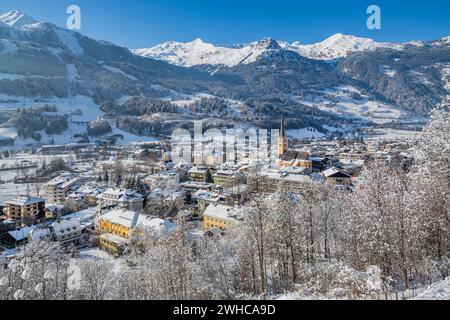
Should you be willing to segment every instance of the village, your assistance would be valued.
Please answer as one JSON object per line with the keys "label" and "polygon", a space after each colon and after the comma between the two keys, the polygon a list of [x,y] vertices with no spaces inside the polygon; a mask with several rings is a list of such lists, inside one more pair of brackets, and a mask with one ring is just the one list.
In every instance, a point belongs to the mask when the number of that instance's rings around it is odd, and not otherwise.
{"label": "village", "polygon": [[[361,139],[331,139],[307,140],[289,139],[286,135],[282,117],[278,145],[278,159],[275,164],[268,161],[244,161],[214,165],[193,165],[185,162],[174,163],[171,158],[171,144],[168,138],[161,141],[142,142],[119,147],[111,145],[79,144],[61,146],[51,145],[27,152],[32,153],[31,160],[14,161],[16,169],[3,165],[1,169],[3,178],[10,169],[15,173],[14,182],[9,182],[10,189],[15,184],[27,185],[10,193],[15,195],[0,200],[0,250],[5,257],[14,256],[25,243],[44,240],[58,242],[65,247],[88,248],[100,249],[113,257],[119,257],[125,253],[134,236],[147,232],[157,239],[181,228],[189,234],[189,238],[200,241],[204,237],[219,237],[244,219],[244,207],[255,194],[271,194],[282,188],[293,192],[307,188],[312,183],[325,183],[350,192],[359,185],[360,173],[368,163],[377,159],[385,159],[392,166],[407,170],[411,162],[408,143],[391,141],[365,141]],[[13,155],[3,155],[5,161],[9,157],[26,158],[27,153],[23,151]],[[51,159],[50,163],[38,159]],[[2,181],[4,187],[8,181]]]}

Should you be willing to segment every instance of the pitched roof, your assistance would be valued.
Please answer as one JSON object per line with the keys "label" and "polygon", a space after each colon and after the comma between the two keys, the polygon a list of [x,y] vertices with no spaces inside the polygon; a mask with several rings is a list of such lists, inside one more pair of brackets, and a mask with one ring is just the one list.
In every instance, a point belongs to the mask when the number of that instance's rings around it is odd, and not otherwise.
{"label": "pitched roof", "polygon": [[309,158],[309,154],[308,152],[292,150],[287,150],[284,154],[281,160],[285,161],[300,160],[308,160]]}
{"label": "pitched roof", "polygon": [[337,178],[343,177],[341,178],[349,178],[353,177],[349,174],[345,172],[334,167],[324,171],[323,174],[323,175],[328,178],[332,177]]}

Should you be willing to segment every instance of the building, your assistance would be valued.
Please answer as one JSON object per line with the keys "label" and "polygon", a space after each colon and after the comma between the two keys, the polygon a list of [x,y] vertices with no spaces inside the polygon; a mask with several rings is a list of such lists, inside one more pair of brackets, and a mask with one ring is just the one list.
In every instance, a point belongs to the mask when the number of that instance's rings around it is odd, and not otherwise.
{"label": "building", "polygon": [[151,189],[149,190],[160,189],[170,189],[176,186],[180,183],[180,174],[179,172],[175,170],[170,170],[172,171],[164,171],[148,176],[143,180],[145,185],[149,187]]}
{"label": "building", "polygon": [[23,226],[35,224],[40,222],[45,216],[45,200],[40,198],[26,197],[18,197],[13,199],[12,199],[5,202],[6,208],[6,214],[8,219],[15,222],[17,224]]}
{"label": "building", "polygon": [[81,243],[82,234],[82,230],[81,223],[79,219],[72,219],[68,220],[63,220],[52,223],[49,227],[43,227],[35,228],[29,232],[28,237],[28,241],[40,241],[44,240],[51,241],[55,241],[65,245],[73,244],[77,245]]}
{"label": "building", "polygon": [[204,167],[193,167],[188,171],[189,177],[192,182],[196,182],[203,183],[210,182],[211,178],[210,172],[208,168]]}
{"label": "building", "polygon": [[99,195],[108,189],[106,187],[91,185],[83,185],[78,189],[74,192],[69,195],[66,199],[70,202],[81,202],[86,204],[90,206],[94,206],[98,205],[97,200]]}
{"label": "building", "polygon": [[98,223],[100,235],[100,246],[102,250],[114,255],[121,255],[125,247],[128,243],[134,229],[139,226],[151,233],[154,237],[159,237],[168,233],[177,228],[175,224],[168,221],[141,214],[135,211],[123,209],[118,209],[109,212],[100,217]]}
{"label": "building", "polygon": [[208,206],[212,204],[226,204],[232,200],[228,197],[219,194],[215,192],[204,190],[198,190],[197,192],[192,195],[192,200],[197,206],[197,214],[202,215]]}
{"label": "building", "polygon": [[142,210],[143,208],[144,199],[142,195],[133,190],[117,188],[109,188],[98,196],[98,202],[101,207],[117,206],[131,210]]}
{"label": "building", "polygon": [[281,120],[280,131],[278,141],[278,157],[281,158],[283,157],[285,153],[288,149],[288,139],[286,135],[285,128],[285,122],[284,115],[282,115]]}
{"label": "building", "polygon": [[341,170],[334,167],[323,172],[324,177],[325,176],[327,183],[334,185],[341,186],[347,186],[351,185],[352,181],[352,176],[348,173],[342,170]]}
{"label": "building", "polygon": [[224,169],[220,169],[213,175],[213,179],[215,184],[226,188],[230,188],[243,183],[245,182],[245,176],[242,172],[234,170]]}
{"label": "building", "polygon": [[310,158],[309,152],[293,150],[288,150],[286,151],[285,151],[282,157],[278,160],[277,165],[282,168],[285,167],[296,167],[305,168],[311,171],[313,170],[313,162]]}
{"label": "building", "polygon": [[293,150],[289,150],[288,138],[286,137],[285,122],[284,116],[282,116],[281,121],[280,132],[278,140],[278,158],[277,165],[280,167],[299,167],[306,168],[310,170],[314,169],[313,168],[313,162],[311,161],[309,153],[302,151]]}
{"label": "building", "polygon": [[43,187],[43,193],[47,200],[51,203],[64,203],[66,199],[68,191],[77,189],[84,183],[89,179],[81,177],[77,174],[69,173],[64,173],[55,178],[47,183]]}
{"label": "building", "polygon": [[277,170],[269,168],[259,171],[256,176],[252,176],[249,180],[249,184],[250,188],[257,192],[262,193],[270,194],[278,191],[282,186],[285,190],[298,191],[309,187],[308,184],[312,181],[310,176],[304,174],[305,168],[287,168],[284,170]]}
{"label": "building", "polygon": [[240,208],[223,205],[210,204],[206,209],[203,215],[203,227],[204,231],[217,228],[218,229],[225,230],[242,221],[242,211]]}
{"label": "building", "polygon": [[63,244],[74,243],[79,244],[82,234],[82,230],[81,223],[79,219],[71,219],[69,220],[62,220],[58,222],[53,223],[50,228],[55,240]]}

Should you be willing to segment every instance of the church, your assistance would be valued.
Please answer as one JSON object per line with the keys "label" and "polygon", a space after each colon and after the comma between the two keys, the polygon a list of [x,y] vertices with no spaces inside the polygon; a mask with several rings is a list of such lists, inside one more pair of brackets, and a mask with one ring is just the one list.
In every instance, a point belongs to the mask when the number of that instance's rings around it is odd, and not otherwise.
{"label": "church", "polygon": [[304,168],[309,170],[313,170],[313,165],[312,161],[308,152],[296,150],[290,150],[288,138],[286,134],[285,119],[283,114],[281,120],[280,128],[280,132],[278,140],[278,157],[277,166],[280,168],[295,167]]}

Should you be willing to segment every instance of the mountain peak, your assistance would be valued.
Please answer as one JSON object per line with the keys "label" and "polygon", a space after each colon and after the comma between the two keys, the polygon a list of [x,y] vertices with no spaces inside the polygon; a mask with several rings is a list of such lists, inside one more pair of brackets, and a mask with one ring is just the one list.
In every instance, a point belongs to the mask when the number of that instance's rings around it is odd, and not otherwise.
{"label": "mountain peak", "polygon": [[38,23],[33,18],[18,10],[13,10],[1,15],[0,16],[0,22],[1,22],[9,26],[9,27],[18,28],[26,25]]}
{"label": "mountain peak", "polygon": [[276,40],[275,40],[271,38],[264,38],[263,40],[257,41],[255,44],[254,42],[254,46],[260,47],[267,50],[276,50],[281,49],[281,47]]}

